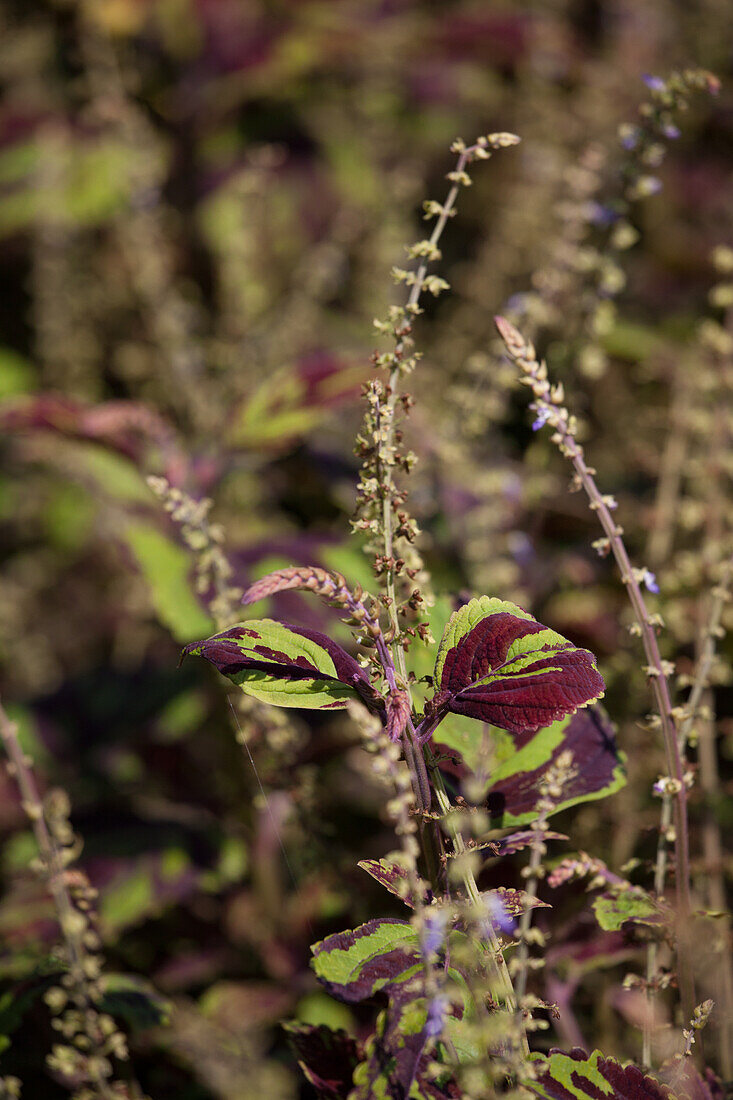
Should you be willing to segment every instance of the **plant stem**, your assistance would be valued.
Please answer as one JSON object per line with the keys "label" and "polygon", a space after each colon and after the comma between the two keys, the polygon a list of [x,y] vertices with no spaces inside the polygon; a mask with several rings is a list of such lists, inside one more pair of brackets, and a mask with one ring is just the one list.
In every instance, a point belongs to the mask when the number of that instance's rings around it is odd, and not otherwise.
{"label": "plant stem", "polygon": [[[431,751],[426,744],[424,751],[433,779],[433,789],[455,852],[459,855],[465,855],[467,851],[463,836],[453,820],[454,812],[439,769],[433,760]],[[489,950],[503,994],[507,1011],[514,1017],[517,1013],[517,1000],[513,984],[504,958],[502,949],[491,920],[487,919],[484,923]],[[464,864],[461,870],[464,888],[469,899],[480,914],[486,908],[481,896],[473,871]],[[523,1022],[520,1018],[522,1051],[525,1056],[529,1056],[529,1047]]]}
{"label": "plant stem", "polygon": [[[97,1016],[95,1004],[84,988],[84,952],[74,931],[76,911],[64,881],[65,871],[57,846],[48,828],[42,803],[29,762],[18,741],[16,724],[12,722],[0,703],[0,735],[9,759],[8,770],[16,781],[21,794],[23,808],[31,824],[46,872],[48,887],[58,914],[60,930],[65,942],[71,974],[76,978],[77,994],[81,999],[85,1015]],[[93,1058],[87,1064],[91,1082],[101,1100],[114,1100],[115,1094]]]}
{"label": "plant stem", "polygon": [[692,911],[690,891],[689,837],[684,759],[674,719],[669,688],[652,620],[648,612],[636,574],[629,559],[622,537],[622,530],[614,521],[606,500],[598,489],[593,476],[595,472],[587,466],[582,448],[575,439],[576,426],[567,409],[562,406],[562,387],[550,387],[545,364],[538,362],[534,348],[508,321],[499,317],[495,321],[509,353],[523,372],[523,382],[530,386],[535,397],[535,407],[543,418],[554,430],[553,440],[574,466],[578,487],[582,487],[589,499],[591,509],[596,512],[606,536],[606,547],[612,552],[627,590],[647,660],[647,669],[659,717],[668,772],[674,781],[675,880],[676,902],[678,978],[684,1019],[691,1019],[695,1002],[694,980],[689,953],[689,927]]}

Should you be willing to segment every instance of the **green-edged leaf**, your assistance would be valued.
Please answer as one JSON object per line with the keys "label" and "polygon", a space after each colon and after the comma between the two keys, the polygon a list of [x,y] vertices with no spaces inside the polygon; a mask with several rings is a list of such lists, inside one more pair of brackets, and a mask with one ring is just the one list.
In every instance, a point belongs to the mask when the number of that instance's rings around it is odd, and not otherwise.
{"label": "green-edged leaf", "polygon": [[364,670],[346,651],[321,632],[262,618],[239,624],[206,640],[188,645],[183,653],[202,656],[246,693],[262,701],[278,706],[317,709],[343,709],[352,700],[359,699],[373,709],[382,709],[383,702],[373,688]]}
{"label": "green-edged leaf", "polygon": [[[508,739],[502,731],[497,731],[500,750],[498,764],[490,769],[491,780],[486,792],[486,802],[494,827],[508,828],[525,824],[535,819],[540,785],[548,767],[565,751],[572,753],[572,772],[553,813],[583,802],[596,800],[617,792],[625,783],[623,757],[617,749],[614,729],[601,707],[591,707],[577,712],[532,735],[518,751],[506,752]],[[448,745],[452,754],[459,756],[458,765],[442,764],[443,769],[462,778],[471,770],[464,765],[457,742]],[[476,758],[476,739],[467,742],[467,755],[472,762]],[[436,735],[437,747],[443,748],[443,731],[441,726]],[[478,739],[484,732],[475,723]]]}
{"label": "green-edged leaf", "polygon": [[[340,999],[352,1003],[362,1001],[382,992],[388,996],[387,1008],[379,1015],[375,1032],[365,1044],[364,1056],[353,1076],[354,1089],[348,1092],[349,1100],[371,1100],[378,1097],[409,1097],[413,1100],[437,1100],[458,1095],[448,1071],[442,1080],[427,1079],[425,1045],[429,1037],[441,1035],[447,1023],[449,1004],[441,998],[429,1003],[425,996],[424,975],[418,935],[408,922],[385,918],[370,921],[354,930],[334,935],[314,945],[312,965],[319,979],[329,992]],[[461,975],[450,968],[448,976],[466,986]],[[330,1099],[343,1095],[337,1091],[318,1093]]]}
{"label": "green-edged leaf", "polygon": [[602,1100],[606,1097],[610,1100],[672,1100],[669,1090],[637,1067],[632,1065],[623,1066],[614,1059],[605,1057],[598,1049],[587,1058],[584,1051],[576,1048],[568,1053],[553,1050],[546,1062],[545,1071],[535,1079],[523,1082],[527,1088],[547,1100]]}
{"label": "green-edged leaf", "polygon": [[332,935],[312,946],[313,957],[311,964],[317,976],[331,994],[346,1002],[357,1002],[369,998],[385,987],[405,979],[419,968],[419,941],[416,933],[408,922],[391,918],[378,918],[370,921],[353,930]]}
{"label": "green-edged leaf", "polygon": [[482,720],[516,735],[518,748],[536,730],[547,726],[601,697],[605,686],[590,652],[580,649],[515,605],[498,599],[484,596],[469,602],[450,617],[440,644],[435,669],[436,694],[429,709],[435,717],[448,712]]}
{"label": "green-edged leaf", "polygon": [[387,1008],[379,1014],[375,1031],[366,1044],[365,1059],[354,1072],[354,1089],[349,1095],[349,1100],[373,1100],[399,1097],[412,1100],[436,1100],[459,1095],[449,1072],[443,1081],[427,1076],[426,1067],[425,1046],[430,1035],[433,1017],[424,994],[421,974],[391,994]]}
{"label": "green-edged leaf", "polygon": [[665,914],[661,905],[645,891],[637,887],[611,890],[595,898],[593,902],[594,912],[599,925],[605,931],[618,931],[628,922],[647,925],[658,926],[665,922]]}

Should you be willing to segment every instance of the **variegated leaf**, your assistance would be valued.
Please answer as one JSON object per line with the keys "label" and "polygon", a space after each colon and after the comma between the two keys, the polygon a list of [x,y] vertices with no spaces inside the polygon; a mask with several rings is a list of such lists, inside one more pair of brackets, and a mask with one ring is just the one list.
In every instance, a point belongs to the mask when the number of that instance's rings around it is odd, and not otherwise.
{"label": "variegated leaf", "polygon": [[[524,825],[536,818],[540,787],[548,768],[564,753],[572,754],[572,770],[552,813],[577,804],[602,798],[616,792],[625,784],[624,758],[617,748],[614,727],[601,707],[594,706],[582,710],[530,735],[517,739],[500,730],[493,730],[494,752],[491,757],[490,780],[484,796],[494,828],[506,828]],[[460,721],[450,717],[446,727],[439,727],[436,736],[437,747],[449,749],[457,763],[444,762],[440,767],[461,780],[476,768],[484,731],[476,723],[466,724],[475,726],[475,736],[454,736],[453,723]]]}
{"label": "variegated leaf", "polygon": [[327,636],[319,631],[264,619],[242,623],[202,641],[187,645],[182,654],[202,656],[246,693],[264,702],[279,706],[314,709],[344,709],[353,699],[359,699],[373,710],[382,710],[383,702],[370,683],[365,671],[349,654]]}
{"label": "variegated leaf", "polygon": [[602,696],[605,686],[590,651],[580,649],[515,605],[498,599],[483,596],[469,602],[450,617],[440,644],[435,669],[436,694],[429,707],[434,715],[451,712],[487,722],[520,737],[547,726]]}
{"label": "variegated leaf", "polygon": [[648,1100],[675,1100],[666,1087],[634,1065],[624,1066],[614,1059],[605,1057],[599,1050],[594,1051],[588,1058],[582,1050],[576,1048],[568,1053],[555,1050],[550,1052],[544,1072],[535,1079],[524,1081],[525,1086],[546,1100]]}

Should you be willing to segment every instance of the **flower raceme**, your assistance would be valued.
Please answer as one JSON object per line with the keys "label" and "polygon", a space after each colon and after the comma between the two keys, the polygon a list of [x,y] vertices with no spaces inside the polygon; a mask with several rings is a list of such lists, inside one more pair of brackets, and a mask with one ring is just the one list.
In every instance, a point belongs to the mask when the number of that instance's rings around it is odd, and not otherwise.
{"label": "flower raceme", "polygon": [[[449,619],[438,648],[434,674],[435,691],[414,731],[423,744],[449,712],[475,719],[510,732],[520,747],[526,737],[602,697],[605,685],[590,651],[580,649],[512,603],[482,595],[460,608]],[[317,709],[341,709],[358,700],[381,718],[391,738],[397,742],[412,718],[406,686],[398,683],[390,653],[380,629],[376,607],[367,608],[360,592],[351,592],[340,575],[317,569],[290,569],[267,576],[244,595],[244,604],[292,587],[310,590],[350,612],[350,622],[357,625],[373,652],[375,665],[387,686],[383,693],[374,687],[366,670],[338,644],[322,632],[269,619],[250,620],[185,648],[184,653],[202,656],[247,694],[277,706]]]}

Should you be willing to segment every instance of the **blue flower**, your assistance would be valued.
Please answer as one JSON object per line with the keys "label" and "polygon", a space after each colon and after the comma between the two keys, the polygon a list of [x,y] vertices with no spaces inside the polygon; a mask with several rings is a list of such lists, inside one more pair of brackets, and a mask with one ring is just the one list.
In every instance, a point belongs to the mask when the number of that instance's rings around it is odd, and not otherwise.
{"label": "blue flower", "polygon": [[596,202],[589,203],[589,220],[594,224],[605,228],[618,220],[619,214],[609,206]]}
{"label": "blue flower", "polygon": [[543,427],[548,421],[550,414],[550,410],[546,407],[540,407],[538,410],[538,415],[532,425],[532,430],[537,431]]}
{"label": "blue flower", "polygon": [[431,1000],[429,1004],[426,1021],[424,1029],[427,1036],[433,1038],[439,1036],[443,1030],[445,1018],[449,1005],[449,1001],[447,997],[440,995]]}
{"label": "blue flower", "polygon": [[648,591],[654,594],[658,594],[660,590],[654,573],[648,569],[644,569],[641,579]]}
{"label": "blue flower", "polygon": [[513,931],[516,922],[507,910],[501,897],[497,891],[490,891],[483,894],[483,899],[486,904],[490,920],[493,925],[500,930],[508,933]]}
{"label": "blue flower", "polygon": [[681,135],[681,131],[676,125],[669,123],[662,128],[663,135],[670,140],[677,140]]}
{"label": "blue flower", "polygon": [[438,910],[434,913],[430,912],[425,917],[422,930],[422,948],[425,955],[437,954],[444,944],[448,915],[445,910]]}
{"label": "blue flower", "polygon": [[650,90],[660,92],[666,90],[666,82],[661,78],[651,74],[642,74],[642,78],[644,82]]}

